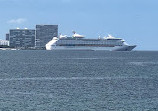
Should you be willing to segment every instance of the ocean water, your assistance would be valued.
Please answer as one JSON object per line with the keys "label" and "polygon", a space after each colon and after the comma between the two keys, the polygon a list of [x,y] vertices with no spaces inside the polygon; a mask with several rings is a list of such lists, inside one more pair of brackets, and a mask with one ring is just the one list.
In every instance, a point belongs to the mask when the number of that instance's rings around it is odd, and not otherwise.
{"label": "ocean water", "polygon": [[33,51],[20,50],[18,51],[0,51],[0,111],[158,111],[158,52],[150,51],[143,51],[121,52],[97,51],[41,51],[37,50]]}

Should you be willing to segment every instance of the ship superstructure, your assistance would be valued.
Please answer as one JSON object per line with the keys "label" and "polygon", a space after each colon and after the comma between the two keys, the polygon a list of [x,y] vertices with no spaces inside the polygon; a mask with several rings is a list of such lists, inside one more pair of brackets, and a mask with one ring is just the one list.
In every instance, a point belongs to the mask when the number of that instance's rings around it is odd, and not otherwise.
{"label": "ship superstructure", "polygon": [[126,43],[125,40],[124,40],[120,38],[116,38],[110,35],[107,36],[109,37],[100,38],[100,37],[97,39],[86,39],[83,35],[77,34],[75,31],[73,35],[71,36],[73,37],[69,37],[65,35],[60,35],[59,37],[55,37],[50,41],[46,44],[46,50],[101,50],[118,51],[130,51],[136,47],[136,45],[133,45],[131,46]]}

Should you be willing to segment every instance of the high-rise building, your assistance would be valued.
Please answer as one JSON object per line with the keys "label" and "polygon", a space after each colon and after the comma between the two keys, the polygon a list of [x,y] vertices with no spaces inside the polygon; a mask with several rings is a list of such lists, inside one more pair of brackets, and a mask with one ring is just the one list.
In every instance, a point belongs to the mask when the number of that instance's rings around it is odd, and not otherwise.
{"label": "high-rise building", "polygon": [[7,33],[6,36],[6,40],[9,41],[9,33]]}
{"label": "high-rise building", "polygon": [[0,46],[9,46],[9,41],[7,40],[0,40]]}
{"label": "high-rise building", "polygon": [[35,43],[35,47],[38,48],[45,48],[45,45],[51,40],[52,40],[53,37],[57,37],[58,35],[58,25],[36,25],[36,32]]}
{"label": "high-rise building", "polygon": [[10,47],[26,47],[24,48],[30,47],[34,47],[35,45],[35,30],[33,29],[11,29],[9,34],[10,40],[9,38],[10,43],[9,41],[10,45]]}

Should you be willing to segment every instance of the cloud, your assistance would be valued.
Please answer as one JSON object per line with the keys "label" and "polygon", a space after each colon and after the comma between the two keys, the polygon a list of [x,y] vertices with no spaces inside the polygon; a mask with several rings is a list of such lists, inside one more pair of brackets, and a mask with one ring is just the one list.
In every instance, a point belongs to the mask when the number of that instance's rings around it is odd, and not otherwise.
{"label": "cloud", "polygon": [[27,19],[23,18],[19,18],[17,19],[13,19],[8,21],[7,23],[12,24],[21,24],[27,21]]}

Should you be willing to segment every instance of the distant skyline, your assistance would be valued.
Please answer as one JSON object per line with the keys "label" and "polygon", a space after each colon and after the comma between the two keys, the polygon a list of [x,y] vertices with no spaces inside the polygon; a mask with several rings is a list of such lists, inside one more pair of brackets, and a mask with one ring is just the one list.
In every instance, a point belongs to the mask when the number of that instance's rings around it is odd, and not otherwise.
{"label": "distant skyline", "polygon": [[137,48],[134,50],[158,50],[158,44],[157,46],[158,36],[158,14],[157,10],[158,0],[0,0],[0,39],[5,39],[5,34],[9,32],[9,29],[14,29],[18,27],[23,29],[24,28],[35,29],[35,26],[39,24],[48,24],[59,25],[59,33],[62,33],[64,35],[72,35],[72,30],[74,30],[78,33],[84,35],[88,38],[98,38],[99,36],[103,37],[110,34],[116,37],[125,39],[130,45],[137,45]]}

